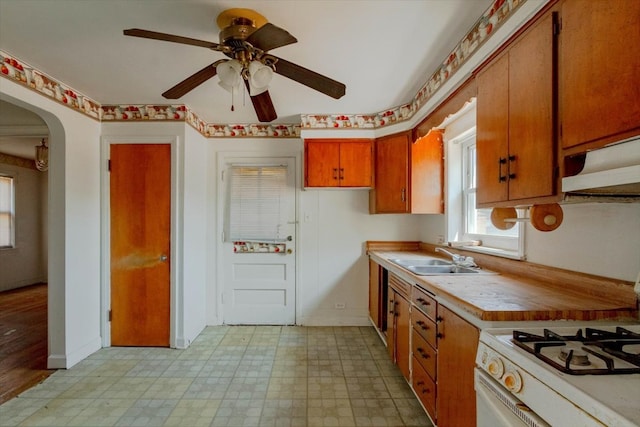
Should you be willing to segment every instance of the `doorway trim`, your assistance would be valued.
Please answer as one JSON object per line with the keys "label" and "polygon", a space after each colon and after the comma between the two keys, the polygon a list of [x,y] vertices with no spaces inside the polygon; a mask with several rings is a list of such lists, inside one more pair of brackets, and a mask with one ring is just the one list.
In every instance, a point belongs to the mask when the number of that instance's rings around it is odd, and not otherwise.
{"label": "doorway trim", "polygon": [[110,257],[110,177],[108,169],[111,145],[122,144],[169,144],[171,148],[171,214],[170,237],[170,348],[182,348],[179,338],[182,334],[184,320],[182,314],[183,288],[181,283],[182,271],[182,236],[179,230],[183,200],[179,196],[177,189],[182,181],[179,166],[179,150],[181,146],[179,135],[170,136],[164,135],[155,137],[125,136],[102,136],[101,141],[101,200],[102,204],[101,215],[101,309],[100,317],[101,323],[102,347],[111,347],[111,327],[108,315],[111,304]]}
{"label": "doorway trim", "polygon": [[302,178],[302,157],[300,151],[288,150],[270,150],[261,152],[249,151],[231,152],[223,151],[217,152],[216,173],[216,199],[225,203],[217,203],[216,212],[216,251],[215,262],[216,270],[215,274],[216,286],[216,315],[218,324],[224,324],[223,294],[225,289],[224,284],[223,255],[223,240],[226,197],[226,189],[225,184],[222,180],[222,174],[225,169],[225,165],[232,159],[236,160],[247,159],[261,159],[268,163],[271,158],[294,158],[295,188],[295,229],[296,235],[294,251],[295,263],[295,324],[297,325],[300,318],[300,258],[299,254],[300,226],[300,194]]}

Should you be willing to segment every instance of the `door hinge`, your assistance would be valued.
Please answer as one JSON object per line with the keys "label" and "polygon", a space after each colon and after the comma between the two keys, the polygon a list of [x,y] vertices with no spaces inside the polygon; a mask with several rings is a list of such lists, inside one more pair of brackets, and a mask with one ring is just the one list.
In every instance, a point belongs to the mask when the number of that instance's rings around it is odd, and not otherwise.
{"label": "door hinge", "polygon": [[553,35],[559,35],[562,29],[562,21],[563,20],[559,19],[557,21],[553,23]]}
{"label": "door hinge", "polygon": [[107,163],[107,168],[110,173],[111,169],[111,161],[110,159],[107,161],[108,165]]}
{"label": "door hinge", "polygon": [[221,234],[221,239],[223,240],[221,240],[224,244],[225,240],[225,234],[223,230]]}
{"label": "door hinge", "polygon": [[108,312],[108,321],[111,322],[112,320],[112,312],[110,309]]}
{"label": "door hinge", "polygon": [[225,170],[221,171],[221,181],[224,182],[224,175],[225,171],[223,171]]}

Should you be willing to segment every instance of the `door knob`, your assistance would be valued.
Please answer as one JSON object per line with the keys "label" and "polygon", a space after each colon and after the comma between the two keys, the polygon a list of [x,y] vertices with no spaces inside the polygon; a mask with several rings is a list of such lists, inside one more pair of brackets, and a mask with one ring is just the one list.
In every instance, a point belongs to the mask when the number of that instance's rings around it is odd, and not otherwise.
{"label": "door knob", "polygon": [[163,262],[167,260],[168,259],[167,255],[163,254],[160,257],[160,261]]}
{"label": "door knob", "polygon": [[286,253],[288,254],[292,254],[293,252],[293,250],[291,249],[287,249]]}

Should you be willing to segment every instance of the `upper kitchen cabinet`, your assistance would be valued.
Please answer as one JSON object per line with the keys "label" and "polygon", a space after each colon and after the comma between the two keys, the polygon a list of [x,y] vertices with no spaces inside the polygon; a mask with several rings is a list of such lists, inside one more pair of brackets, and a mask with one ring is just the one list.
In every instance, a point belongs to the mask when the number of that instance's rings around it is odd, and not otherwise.
{"label": "upper kitchen cabinet", "polygon": [[567,0],[561,3],[561,26],[559,38],[559,91],[560,139],[565,155],[574,154],[599,147],[640,133],[640,1],[635,0],[613,1],[591,1]]}
{"label": "upper kitchen cabinet", "polygon": [[373,172],[373,141],[368,139],[306,139],[305,144],[305,187],[371,187]]}
{"label": "upper kitchen cabinet", "polygon": [[370,193],[370,213],[444,213],[443,194],[443,141],[441,131],[434,130],[427,135],[412,142],[410,131],[378,138],[375,142],[375,188]]}
{"label": "upper kitchen cabinet", "polygon": [[555,38],[554,31],[555,13],[551,9],[522,33],[477,74],[477,207],[511,206],[539,202],[545,198],[554,197],[557,191],[557,148],[554,129],[554,87],[555,67],[554,48]]}

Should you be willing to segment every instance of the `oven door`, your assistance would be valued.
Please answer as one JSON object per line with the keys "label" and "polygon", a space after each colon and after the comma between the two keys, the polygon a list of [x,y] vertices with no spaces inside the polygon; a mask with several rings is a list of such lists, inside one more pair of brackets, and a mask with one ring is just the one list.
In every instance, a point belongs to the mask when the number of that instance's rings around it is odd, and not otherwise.
{"label": "oven door", "polygon": [[504,389],[490,376],[483,371],[475,368],[475,381],[477,412],[477,427],[517,427],[522,426],[539,427],[546,427],[550,426],[513,395]]}

